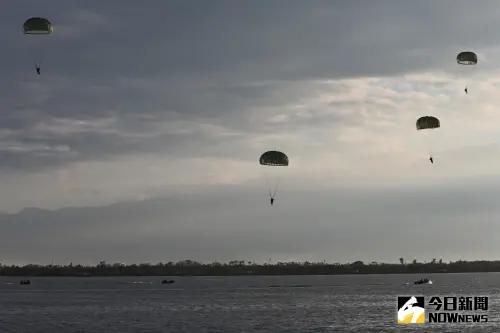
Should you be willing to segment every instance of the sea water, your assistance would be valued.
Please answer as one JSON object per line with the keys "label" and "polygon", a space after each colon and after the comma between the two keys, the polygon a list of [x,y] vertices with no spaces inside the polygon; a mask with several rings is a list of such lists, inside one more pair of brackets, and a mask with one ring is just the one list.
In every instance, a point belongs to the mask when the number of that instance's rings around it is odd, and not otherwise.
{"label": "sea water", "polygon": [[[387,331],[486,332],[500,332],[500,273],[468,273],[464,274],[427,274],[296,276],[156,277],[0,277],[0,332],[220,332],[383,332]],[[397,325],[397,296],[432,296],[489,296],[488,322],[479,324],[423,324]],[[414,285],[413,281],[424,277],[430,278],[434,284]],[[161,284],[162,279],[174,279],[174,284]],[[20,285],[19,280],[30,279],[31,285]]]}

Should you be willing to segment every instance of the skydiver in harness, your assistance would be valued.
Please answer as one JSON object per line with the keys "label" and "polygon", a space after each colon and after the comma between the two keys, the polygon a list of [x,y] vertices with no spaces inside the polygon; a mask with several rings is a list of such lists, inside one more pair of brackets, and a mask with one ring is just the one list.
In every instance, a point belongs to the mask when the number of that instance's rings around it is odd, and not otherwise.
{"label": "skydiver in harness", "polygon": [[433,159],[432,154],[429,159],[431,163],[432,165],[433,163]]}
{"label": "skydiver in harness", "polygon": [[466,86],[464,90],[467,95],[468,93],[468,89]]}
{"label": "skydiver in harness", "polygon": [[272,207],[275,199],[273,198],[275,197],[270,197],[270,204]]}
{"label": "skydiver in harness", "polygon": [[36,72],[39,76],[41,74],[41,70],[39,65],[37,65],[35,66],[36,70]]}

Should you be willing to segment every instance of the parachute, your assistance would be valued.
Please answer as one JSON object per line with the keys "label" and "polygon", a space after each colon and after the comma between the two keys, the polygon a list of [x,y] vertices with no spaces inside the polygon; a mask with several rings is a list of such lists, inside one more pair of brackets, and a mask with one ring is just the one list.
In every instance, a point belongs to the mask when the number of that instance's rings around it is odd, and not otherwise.
{"label": "parachute", "polygon": [[[440,121],[438,118],[431,116],[423,116],[425,117],[420,117],[416,122],[416,127],[417,131],[424,130],[435,129],[440,127]],[[426,134],[426,145],[430,151],[433,145],[432,142],[432,137],[428,134]],[[430,152],[429,153],[430,159],[431,164],[434,164],[434,160],[432,152]]]}
{"label": "parachute", "polygon": [[259,163],[266,168],[265,176],[269,194],[271,205],[273,205],[274,199],[278,190],[279,184],[279,177],[281,173],[278,167],[285,167],[289,165],[289,161],[287,156],[285,153],[278,151],[267,151],[260,156]]}
{"label": "parachute", "polygon": [[[465,52],[461,52],[457,55],[456,60],[459,65],[463,65],[467,66],[472,65],[476,65],[478,61],[477,56],[474,52],[468,51],[463,51]],[[468,90],[467,85],[464,90],[466,94],[468,94]]]}
{"label": "parachute", "polygon": [[467,51],[463,51],[465,52],[461,52],[458,54],[456,59],[458,64],[465,65],[476,65],[477,63],[477,55],[473,52]]}
{"label": "parachute", "polygon": [[439,128],[440,126],[440,122],[438,118],[431,116],[426,116],[419,118],[416,123],[416,126],[417,130],[428,129]]}
{"label": "parachute", "polygon": [[[51,23],[48,19],[39,17],[32,17],[25,21],[23,25],[23,29],[24,35],[50,35],[53,31],[53,27]],[[40,49],[38,49],[35,51],[30,50],[30,53],[35,54],[37,58],[35,61],[34,59],[36,72],[39,76],[41,72],[40,65],[40,57],[42,57],[42,53]]]}
{"label": "parachute", "polygon": [[261,155],[261,156],[259,160],[261,165],[274,166],[288,166],[289,161],[287,155],[281,152],[277,151],[268,151]]}
{"label": "parachute", "polygon": [[24,34],[50,34],[53,32],[53,28],[51,22],[48,20],[44,18],[38,17],[32,17],[24,22],[23,27]]}

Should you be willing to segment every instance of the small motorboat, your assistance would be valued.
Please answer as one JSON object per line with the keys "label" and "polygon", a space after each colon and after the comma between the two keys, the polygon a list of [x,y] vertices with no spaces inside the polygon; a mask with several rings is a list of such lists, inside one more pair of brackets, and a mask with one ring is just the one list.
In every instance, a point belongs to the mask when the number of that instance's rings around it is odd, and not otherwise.
{"label": "small motorboat", "polygon": [[161,284],[171,284],[175,283],[175,280],[163,280],[162,279]]}
{"label": "small motorboat", "polygon": [[21,280],[20,283],[22,285],[30,285],[31,284],[30,280]]}
{"label": "small motorboat", "polygon": [[423,278],[423,279],[418,280],[414,282],[415,285],[426,284],[432,284],[432,281],[431,280],[427,278]]}

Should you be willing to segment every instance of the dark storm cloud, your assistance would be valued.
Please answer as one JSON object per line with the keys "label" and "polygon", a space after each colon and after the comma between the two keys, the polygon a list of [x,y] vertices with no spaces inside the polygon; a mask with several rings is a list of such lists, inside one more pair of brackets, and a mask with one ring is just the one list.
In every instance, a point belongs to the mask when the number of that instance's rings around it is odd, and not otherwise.
{"label": "dark storm cloud", "polygon": [[[430,1],[414,3],[352,1],[348,2],[300,1],[247,2],[217,1],[207,3],[199,1],[152,1],[139,6],[136,2],[57,1],[41,4],[34,1],[5,4],[2,13],[0,41],[5,47],[2,53],[3,77],[0,87],[3,93],[0,128],[13,131],[5,138],[22,144],[35,139],[34,128],[42,122],[61,117],[92,121],[115,116],[119,121],[113,131],[70,135],[52,135],[47,138],[37,137],[37,144],[47,146],[68,146],[73,153],[46,159],[28,151],[21,153],[3,152],[1,166],[14,167],[32,166],[39,168],[56,163],[92,159],[119,154],[149,152],[159,146],[158,154],[178,141],[160,135],[130,142],[127,138],[127,131],[149,131],[142,115],[165,123],[180,118],[194,123],[219,124],[256,136],[264,125],[249,122],[247,110],[261,106],[275,106],[299,99],[294,90],[282,89],[292,82],[315,79],[398,74],[415,70],[452,67],[457,48],[466,47],[480,48],[498,41],[498,36],[484,26],[497,26],[500,8],[493,2],[484,2],[472,11],[463,9],[470,3],[456,1],[435,3]],[[48,16],[55,24],[54,35],[36,42],[23,37],[20,30],[23,20],[34,15]],[[41,54],[43,75],[39,78],[33,76],[33,63],[36,52]],[[194,133],[189,137],[194,147],[208,138]],[[225,140],[214,135],[209,142]],[[255,133],[245,126],[258,129]]]}
{"label": "dark storm cloud", "polygon": [[[500,25],[500,6],[497,1],[482,1],[480,5],[464,1],[189,1],[52,1],[11,1],[2,5],[0,29],[2,76],[0,80],[0,166],[3,185],[1,209],[13,212],[30,205],[42,207],[83,206],[53,210],[26,209],[16,214],[0,214],[0,262],[94,262],[100,259],[125,262],[171,260],[190,258],[205,260],[288,258],[307,259],[396,261],[400,256],[411,257],[488,258],[498,251],[496,233],[498,182],[485,177],[496,173],[498,151],[495,79],[500,37],[495,28]],[[266,148],[281,149],[290,155],[291,164],[275,206],[270,208],[258,167],[257,157]],[[428,165],[428,147],[422,152],[413,121],[420,114],[437,111],[444,120],[435,165]],[[465,98],[455,55],[461,49],[473,49],[481,56],[476,72],[493,80],[473,80],[470,94]],[[20,33],[24,19],[37,15],[51,18],[56,30],[51,37],[27,38]],[[138,202],[106,203],[167,195],[172,197]],[[34,61],[41,61],[42,76],[34,74]],[[239,184],[212,188],[206,184]]]}

